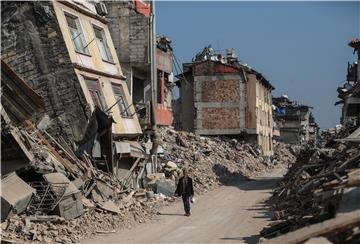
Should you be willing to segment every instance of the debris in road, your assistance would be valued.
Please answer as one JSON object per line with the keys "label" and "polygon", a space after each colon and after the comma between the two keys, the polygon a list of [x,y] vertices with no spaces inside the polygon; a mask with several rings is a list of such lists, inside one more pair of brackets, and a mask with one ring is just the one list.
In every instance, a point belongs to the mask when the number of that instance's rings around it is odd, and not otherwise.
{"label": "debris in road", "polygon": [[[311,148],[307,147],[303,148],[297,160],[289,170],[280,184],[274,191],[273,195],[269,201],[274,211],[274,219],[279,220],[261,231],[263,237],[270,238],[290,232],[288,235],[290,239],[295,233],[299,233],[298,236],[304,236],[299,232],[291,232],[305,226],[312,225],[326,221],[337,221],[341,208],[342,199],[347,196],[346,192],[360,187],[359,173],[360,153],[360,145],[347,142],[337,142],[330,148]],[[360,237],[356,234],[351,234],[352,226],[349,225],[341,229],[343,234],[333,238],[332,241],[340,243],[344,235],[350,241]],[[350,206],[346,207],[347,211],[355,215],[360,207],[355,201],[350,200],[356,198],[355,194],[359,191],[353,191],[352,196],[346,201]],[[279,237],[276,241],[284,240]],[[319,234],[310,237],[322,236]],[[300,243],[301,241],[293,243]]]}
{"label": "debris in road", "polygon": [[201,137],[189,132],[178,132],[165,127],[160,129],[161,144],[164,149],[164,155],[160,158],[160,162],[164,165],[163,171],[168,177],[179,178],[181,172],[180,168],[188,167],[191,175],[193,176],[195,190],[198,192],[204,192],[226,182],[238,177],[243,178],[249,178],[272,168],[276,164],[288,164],[293,160],[295,156],[285,144],[279,142],[275,146],[275,155],[271,158],[263,156],[260,147],[234,139],[223,137]]}
{"label": "debris in road", "polygon": [[[316,224],[310,225],[292,232],[264,242],[265,243],[282,243],[293,244],[302,243],[314,237],[325,236],[331,240],[331,237],[335,237],[335,239],[342,239],[339,235],[341,233],[351,231],[353,227],[357,229],[360,225],[360,210],[351,212],[336,217]],[[359,240],[359,229],[354,234],[355,240]]]}

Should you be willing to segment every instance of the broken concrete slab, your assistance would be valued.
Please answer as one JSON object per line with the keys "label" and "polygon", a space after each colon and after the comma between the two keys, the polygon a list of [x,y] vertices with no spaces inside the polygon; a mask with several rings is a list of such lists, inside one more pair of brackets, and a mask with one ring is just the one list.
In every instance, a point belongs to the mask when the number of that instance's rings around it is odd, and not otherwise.
{"label": "broken concrete slab", "polygon": [[95,204],[90,200],[83,196],[81,196],[81,201],[82,203],[85,207],[90,209],[95,208]]}
{"label": "broken concrete slab", "polygon": [[107,211],[119,214],[121,213],[120,210],[119,206],[118,206],[112,201],[109,200],[105,202],[104,203],[99,205],[100,208]]}
{"label": "broken concrete slab", "polygon": [[169,197],[173,196],[176,189],[175,184],[175,182],[171,180],[163,180],[161,181],[157,181],[156,184],[156,193],[158,194],[162,194],[168,197]]}
{"label": "broken concrete slab", "polygon": [[55,209],[55,213],[62,217],[66,219],[72,219],[77,217],[83,214],[84,212],[83,206],[80,199],[81,194],[79,190],[77,188],[67,177],[60,173],[52,173],[44,175],[44,177],[47,182],[54,183],[68,183],[68,185],[63,196],[63,197]]}
{"label": "broken concrete slab", "polygon": [[1,220],[2,222],[8,217],[11,212],[18,214],[24,211],[30,202],[32,198],[36,193],[36,190],[29,185],[14,173],[10,173],[6,178],[2,179],[1,183]]}

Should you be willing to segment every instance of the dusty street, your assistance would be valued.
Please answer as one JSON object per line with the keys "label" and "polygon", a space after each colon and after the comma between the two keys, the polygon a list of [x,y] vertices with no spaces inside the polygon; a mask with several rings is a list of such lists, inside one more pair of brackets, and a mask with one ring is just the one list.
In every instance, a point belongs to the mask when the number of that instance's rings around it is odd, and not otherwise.
{"label": "dusty street", "polygon": [[192,215],[190,218],[183,216],[183,211],[181,202],[165,208],[160,211],[161,214],[153,222],[141,225],[129,230],[124,230],[119,233],[106,235],[100,235],[93,239],[84,241],[83,243],[172,243],[232,243],[236,242],[255,243],[259,240],[258,232],[265,226],[269,220],[269,216],[262,202],[270,195],[272,189],[280,178],[284,170],[277,169],[271,173],[266,174],[265,176],[256,178],[251,181],[238,181],[219,188],[197,198],[196,204],[192,206]]}

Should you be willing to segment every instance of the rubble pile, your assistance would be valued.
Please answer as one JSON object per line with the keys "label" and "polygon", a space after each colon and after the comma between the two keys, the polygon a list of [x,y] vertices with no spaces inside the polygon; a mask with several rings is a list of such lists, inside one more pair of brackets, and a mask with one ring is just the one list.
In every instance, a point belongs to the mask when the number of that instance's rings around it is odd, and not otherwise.
{"label": "rubble pile", "polygon": [[[318,223],[338,216],[346,212],[350,212],[358,210],[360,206],[358,202],[360,189],[360,145],[355,143],[341,142],[337,142],[332,148],[314,148],[304,147],[301,151],[297,159],[274,192],[269,201],[274,211],[274,218],[275,222],[269,227],[264,228],[261,232],[261,235],[266,238],[272,238],[287,232],[290,238],[292,233],[288,233],[293,231],[300,228]],[[352,229],[352,225],[344,226],[343,224],[340,231],[335,229],[330,233],[323,234],[335,243],[344,243],[359,240],[360,236],[359,228]],[[322,230],[319,226],[319,232],[313,233],[314,237],[319,236]],[[276,242],[291,239],[270,239]],[[347,200],[350,193],[352,196],[352,201]],[[353,216],[359,218],[358,213]]]}
{"label": "rubble pile", "polygon": [[[11,201],[11,194],[3,191],[2,198],[9,202],[2,217],[2,239],[12,242],[47,242],[64,243],[75,242],[95,234],[113,232],[122,228],[127,228],[137,223],[145,222],[158,212],[159,208],[174,201],[173,195],[176,180],[181,176],[182,169],[186,167],[190,170],[194,180],[194,185],[197,193],[202,193],[237,177],[248,178],[273,167],[274,163],[285,161],[292,157],[289,149],[283,143],[276,146],[280,150],[273,159],[262,156],[262,152],[258,147],[229,138],[211,137],[201,137],[187,132],[177,132],[169,128],[161,128],[160,133],[161,142],[164,152],[159,152],[157,173],[148,173],[143,180],[143,188],[134,189],[127,184],[129,176],[119,180],[115,175],[103,171],[97,168],[89,155],[85,152],[80,160],[69,144],[60,137],[54,138],[44,130],[28,121],[25,126],[14,126],[10,123],[3,123],[2,134],[5,138],[11,135],[18,138],[23,150],[27,152],[31,160],[28,165],[7,176],[2,183],[7,184],[17,184],[28,191],[18,192],[16,201]],[[142,162],[138,160],[133,165],[133,169]],[[14,189],[5,186],[4,189]]]}
{"label": "rubble pile", "polygon": [[2,240],[15,243],[22,242],[43,243],[75,243],[82,239],[88,238],[99,233],[111,233],[116,232],[124,228],[130,228],[138,223],[143,223],[149,220],[154,215],[158,213],[159,208],[171,203],[161,196],[160,198],[147,201],[146,199],[140,200],[132,198],[127,202],[123,200],[117,202],[116,206],[120,206],[120,210],[118,213],[112,212],[117,210],[110,211],[102,209],[90,204],[90,206],[85,209],[85,213],[80,217],[70,220],[66,220],[60,217],[51,215],[35,215],[31,216],[21,215],[15,215],[2,224]]}
{"label": "rubble pile", "polygon": [[290,165],[296,161],[296,155],[298,155],[301,147],[297,145],[293,145],[287,144],[280,142],[275,142],[274,145],[274,149],[273,162],[274,164],[278,163],[282,163],[288,165]]}
{"label": "rubble pile", "polygon": [[[260,173],[273,167],[274,165],[271,158],[262,156],[261,150],[257,146],[224,137],[206,137],[198,136],[192,133],[184,132],[178,132],[169,128],[161,128],[160,134],[161,144],[164,149],[164,153],[160,160],[163,167],[165,175],[170,177],[177,178],[181,171],[181,168],[186,167],[189,169],[194,180],[194,187],[197,192],[203,192],[227,181],[234,179],[234,177],[241,177],[248,178]],[[279,152],[275,159],[278,163],[287,157],[291,158],[291,153],[282,144],[281,148],[282,152],[286,152],[287,156],[281,157]],[[169,162],[174,166],[169,168]]]}
{"label": "rubble pile", "polygon": [[162,194],[147,194],[146,189],[133,190],[116,177],[95,167],[87,154],[84,154],[82,160],[76,157],[73,150],[61,138],[55,139],[45,131],[40,130],[28,121],[26,126],[14,126],[10,123],[2,123],[2,137],[16,136],[23,149],[32,159],[27,166],[7,175],[2,181],[2,216],[1,232],[2,240],[10,242],[27,242],[31,241],[43,243],[68,243],[77,241],[97,233],[105,233],[118,230],[124,227],[130,227],[136,223],[142,223],[158,212],[158,208],[175,200],[171,197],[167,197]]}

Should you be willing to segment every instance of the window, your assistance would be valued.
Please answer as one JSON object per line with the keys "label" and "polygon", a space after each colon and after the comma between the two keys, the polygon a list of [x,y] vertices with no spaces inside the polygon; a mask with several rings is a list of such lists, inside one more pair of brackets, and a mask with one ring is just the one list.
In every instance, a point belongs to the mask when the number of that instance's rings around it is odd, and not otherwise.
{"label": "window", "polygon": [[108,46],[104,30],[98,27],[94,26],[93,27],[95,36],[101,55],[102,59],[108,61],[113,62],[113,58],[110,51],[109,46]]}
{"label": "window", "polygon": [[95,106],[99,107],[100,109],[105,110],[106,108],[106,104],[100,90],[100,88],[97,80],[85,79],[86,83],[87,86],[93,102]]}
{"label": "window", "polygon": [[132,116],[129,110],[129,106],[125,97],[122,85],[112,83],[112,87],[118,107],[119,107],[120,113],[122,117],[132,117]]}
{"label": "window", "polygon": [[79,18],[71,15],[69,14],[65,14],[66,19],[70,32],[72,40],[74,46],[76,51],[79,52],[87,54],[89,54],[89,52],[86,46],[86,43],[84,35],[81,28]]}

